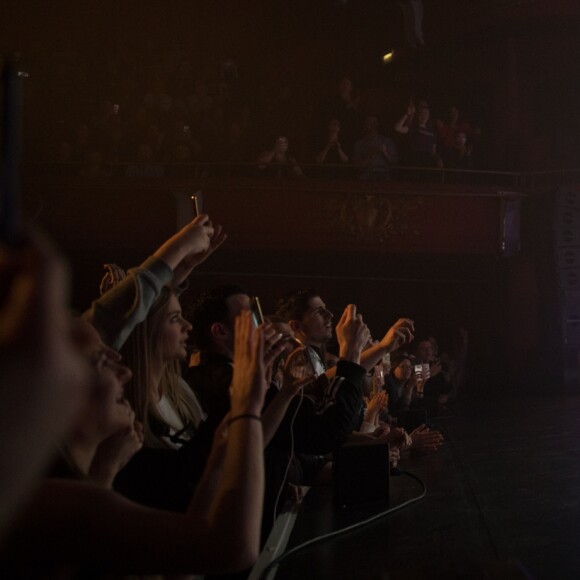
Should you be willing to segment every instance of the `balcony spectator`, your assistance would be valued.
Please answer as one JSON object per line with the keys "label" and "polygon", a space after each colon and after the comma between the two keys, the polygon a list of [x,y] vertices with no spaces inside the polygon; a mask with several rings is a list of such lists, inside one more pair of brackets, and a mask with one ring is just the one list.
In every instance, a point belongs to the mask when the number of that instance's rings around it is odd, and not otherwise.
{"label": "balcony spectator", "polygon": [[359,179],[373,180],[390,179],[390,168],[398,164],[398,157],[395,145],[392,139],[384,136],[379,133],[379,121],[377,117],[373,115],[368,115],[365,121],[365,136],[355,143],[354,154],[354,160],[356,164],[364,167],[363,171],[360,175]]}
{"label": "balcony spectator", "polygon": [[446,168],[455,169],[461,169],[468,170],[473,169],[473,147],[471,143],[469,143],[466,133],[462,131],[457,131],[455,134],[454,143],[453,147],[445,152],[445,164]]}
{"label": "balcony spectator", "polygon": [[435,124],[439,135],[440,142],[444,153],[446,149],[450,150],[456,147],[456,141],[455,137],[458,132],[463,132],[469,138],[473,132],[471,125],[465,120],[460,121],[460,115],[459,110],[456,106],[452,106],[449,111],[449,116],[447,121],[437,120]]}
{"label": "balcony spectator", "polygon": [[288,149],[289,145],[288,138],[282,135],[276,138],[273,148],[262,152],[258,157],[259,169],[260,174],[275,177],[304,176],[302,171],[295,158],[288,154]]}
{"label": "balcony spectator", "polygon": [[415,167],[437,167],[441,168],[443,164],[442,160],[438,153],[438,143],[437,136],[430,122],[430,109],[425,101],[420,102],[417,110],[414,103],[411,99],[406,113],[395,125],[395,129],[399,134],[407,135],[408,139],[407,146],[407,153],[404,164]]}
{"label": "balcony spectator", "polygon": [[332,118],[327,125],[327,131],[324,146],[318,149],[315,160],[318,165],[332,165],[336,167],[327,167],[320,173],[326,177],[340,177],[345,175],[341,168],[336,166],[347,164],[350,160],[349,156],[342,147],[340,139],[340,132],[341,128],[340,121],[336,118]]}
{"label": "balcony spectator", "polygon": [[329,104],[327,114],[339,120],[341,128],[341,143],[345,151],[350,154],[352,152],[354,143],[358,133],[361,119],[359,105],[360,97],[354,90],[352,81],[348,76],[344,76],[339,81],[337,94],[331,100]]}

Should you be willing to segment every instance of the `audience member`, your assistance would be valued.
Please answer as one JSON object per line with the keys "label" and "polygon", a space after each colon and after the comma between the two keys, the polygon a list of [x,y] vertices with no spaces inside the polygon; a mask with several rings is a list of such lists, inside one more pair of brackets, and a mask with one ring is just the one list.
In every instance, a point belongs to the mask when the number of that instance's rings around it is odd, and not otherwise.
{"label": "audience member", "polygon": [[[43,483],[13,527],[3,547],[1,565],[4,572],[43,576],[47,571],[85,574],[101,571],[105,573],[223,573],[245,569],[256,560],[258,553],[263,485],[262,430],[259,418],[264,396],[263,335],[253,327],[249,313],[242,313],[236,322],[235,367],[231,388],[232,414],[216,434],[214,446],[202,479],[185,515],[144,508],[89,482],[61,479],[48,480]],[[95,370],[98,377],[119,383],[119,375],[110,370],[110,360],[99,343],[91,347],[91,359],[97,363]]]}
{"label": "audience member", "polygon": [[437,137],[429,121],[430,113],[428,106],[425,102],[420,102],[417,112],[413,101],[410,101],[407,112],[395,125],[395,130],[400,133],[408,136],[405,164],[414,167],[442,167],[443,165],[441,158],[438,153],[437,142]]}
{"label": "audience member", "polygon": [[343,76],[338,83],[337,93],[332,99],[327,107],[326,118],[336,118],[340,123],[342,134],[341,138],[343,149],[350,154],[352,153],[354,144],[359,130],[360,120],[360,111],[359,107],[360,97],[354,90],[352,80],[347,76]]}
{"label": "audience member", "polygon": [[355,143],[353,159],[357,165],[366,167],[360,175],[359,179],[375,180],[386,179],[390,179],[390,168],[398,164],[398,157],[394,142],[389,138],[379,134],[379,121],[376,116],[368,115],[365,121],[365,135]]}
{"label": "audience member", "polygon": [[443,151],[453,149],[456,145],[456,134],[459,132],[465,133],[466,137],[470,137],[472,132],[472,127],[468,122],[459,120],[460,116],[459,110],[455,105],[450,108],[447,122],[439,120],[436,121],[436,125]]}
{"label": "audience member", "polygon": [[273,148],[262,152],[258,157],[259,169],[260,174],[275,177],[282,177],[297,176],[301,177],[304,175],[295,158],[288,154],[288,138],[284,136],[280,136],[276,138]]}
{"label": "audience member", "polygon": [[472,154],[473,150],[472,145],[468,143],[468,139],[466,133],[462,131],[456,131],[453,146],[444,153],[445,161],[445,167],[452,169],[463,169],[468,170],[473,169],[473,158]]}
{"label": "audience member", "polygon": [[422,406],[423,392],[423,382],[422,378],[418,377],[414,371],[414,367],[411,356],[404,353],[402,354],[392,355],[392,370],[386,381],[385,387],[388,393],[388,409],[389,415],[395,417],[401,412],[410,408],[413,403],[416,406]]}
{"label": "audience member", "polygon": [[185,374],[185,379],[195,392],[214,427],[219,424],[230,408],[229,396],[228,392],[233,370],[231,363],[233,357],[234,335],[234,321],[239,313],[250,309],[250,297],[242,287],[233,284],[213,288],[201,294],[192,306],[190,316],[193,325],[192,334],[194,346],[199,351],[198,364],[189,368]]}
{"label": "audience member", "polygon": [[429,365],[429,378],[425,381],[424,389],[425,405],[429,414],[433,416],[437,416],[444,413],[448,400],[448,396],[452,389],[451,385],[449,369],[444,370],[442,362],[435,352],[431,338],[427,337],[417,341],[415,349],[415,354],[419,362]]}
{"label": "audience member", "polygon": [[[342,147],[339,136],[340,132],[340,121],[335,118],[330,120],[327,126],[327,131],[325,143],[321,150],[320,148],[315,156],[315,160],[318,165],[331,165],[336,166],[345,164],[349,162],[349,157]],[[345,176],[341,172],[339,167],[330,167],[325,169],[323,175],[329,177],[336,177]]]}
{"label": "audience member", "polygon": [[69,276],[65,263],[47,239],[37,234],[31,234],[25,243],[14,249],[0,243],[1,282],[0,309],[0,352],[2,404],[0,408],[0,539],[4,536],[10,524],[36,485],[41,474],[53,457],[56,446],[70,431],[81,408],[92,395],[95,387],[89,365],[80,350],[88,339],[84,329],[72,320],[67,310]]}

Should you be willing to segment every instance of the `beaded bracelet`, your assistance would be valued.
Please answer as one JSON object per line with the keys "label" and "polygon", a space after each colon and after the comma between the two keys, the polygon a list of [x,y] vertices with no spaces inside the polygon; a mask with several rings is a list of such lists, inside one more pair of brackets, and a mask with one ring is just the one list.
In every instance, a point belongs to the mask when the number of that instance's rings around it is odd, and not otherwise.
{"label": "beaded bracelet", "polygon": [[263,421],[261,417],[257,415],[248,413],[249,414],[241,414],[232,418],[228,420],[228,425],[230,425],[234,422],[240,419],[252,419],[256,420],[260,422]]}

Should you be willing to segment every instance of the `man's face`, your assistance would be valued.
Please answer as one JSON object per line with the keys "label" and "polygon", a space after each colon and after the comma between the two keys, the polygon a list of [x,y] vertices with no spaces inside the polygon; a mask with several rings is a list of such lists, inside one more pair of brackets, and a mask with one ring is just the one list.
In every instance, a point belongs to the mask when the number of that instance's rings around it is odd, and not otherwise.
{"label": "man's face", "polygon": [[419,343],[417,348],[417,352],[420,358],[425,361],[430,361],[434,359],[433,347],[430,341],[426,340]]}
{"label": "man's face", "polygon": [[428,108],[424,107],[423,107],[419,109],[418,114],[418,122],[423,124],[428,122],[430,116],[430,112]]}
{"label": "man's face", "polygon": [[332,336],[332,320],[333,314],[327,310],[325,304],[320,297],[314,297],[309,300],[308,309],[304,314],[300,322],[299,328],[307,341],[312,344],[319,345],[326,343]]}

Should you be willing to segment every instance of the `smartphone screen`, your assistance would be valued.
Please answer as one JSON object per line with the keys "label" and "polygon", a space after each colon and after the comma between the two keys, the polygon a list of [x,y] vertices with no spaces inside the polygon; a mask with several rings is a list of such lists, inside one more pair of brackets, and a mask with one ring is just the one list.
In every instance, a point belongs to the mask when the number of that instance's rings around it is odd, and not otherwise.
{"label": "smartphone screen", "polygon": [[193,208],[193,216],[194,218],[199,216],[200,214],[199,209],[198,200],[196,195],[191,195],[192,204]]}
{"label": "smartphone screen", "polygon": [[252,314],[252,319],[256,327],[260,326],[264,321],[263,315],[259,298],[256,295],[251,301],[250,307]]}

